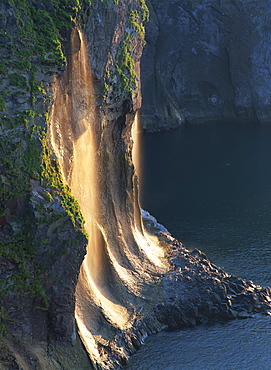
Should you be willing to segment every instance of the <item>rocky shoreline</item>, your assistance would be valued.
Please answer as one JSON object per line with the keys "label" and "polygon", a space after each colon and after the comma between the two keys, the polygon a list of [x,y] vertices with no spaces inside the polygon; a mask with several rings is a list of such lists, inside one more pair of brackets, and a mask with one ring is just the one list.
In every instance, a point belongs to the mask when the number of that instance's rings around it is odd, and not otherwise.
{"label": "rocky shoreline", "polygon": [[[1,136],[1,151],[0,176],[1,184],[0,245],[1,277],[0,298],[0,332],[4,339],[0,343],[0,369],[49,370],[61,370],[116,369],[125,366],[130,356],[139,349],[145,337],[165,329],[172,330],[218,320],[226,320],[249,317],[258,312],[269,314],[271,298],[270,288],[263,288],[230,275],[214,265],[198,249],[190,252],[147,213],[142,212],[145,229],[157,238],[153,244],[146,239],[141,221],[138,197],[138,184],[133,165],[131,129],[141,104],[140,85],[140,60],[144,42],[144,26],[148,18],[148,12],[144,1],[125,0],[100,2],[81,1],[77,10],[59,1],[25,1],[18,4],[5,0],[1,4],[2,20],[1,50],[6,57],[1,66],[2,77],[0,100]],[[79,117],[91,117],[90,121],[95,123],[95,136],[99,149],[96,154],[100,178],[99,227],[101,243],[97,258],[91,266],[97,267],[97,259],[101,262],[93,280],[98,280],[92,304],[84,290],[82,297],[86,297],[85,323],[91,322],[87,336],[97,355],[97,361],[87,354],[76,330],[75,317],[75,296],[80,268],[86,252],[87,236],[84,229],[84,222],[78,202],[63,179],[63,172],[69,175],[72,171],[61,172],[49,135],[54,133],[60,144],[58,149],[65,159],[74,160],[74,142],[83,135],[78,126]],[[78,64],[73,69],[70,33],[77,26],[74,54],[78,54],[85,38],[78,37],[84,34],[86,41],[86,49],[92,69],[93,86],[78,104],[70,104],[71,96],[78,96],[81,84],[71,83],[72,71],[77,76]],[[162,107],[182,124],[184,116],[165,88]],[[68,121],[67,117],[73,117],[71,129],[61,142],[58,128]],[[62,85],[62,93],[58,104],[55,98]],[[60,121],[61,113],[66,109],[67,115]],[[210,105],[216,103],[210,94]],[[55,131],[48,130],[55,123]],[[78,25],[72,20],[77,16]]]}
{"label": "rocky shoreline", "polygon": [[161,243],[168,247],[169,260],[172,267],[171,271],[163,277],[162,282],[165,300],[157,303],[149,314],[136,321],[131,329],[118,333],[110,345],[98,348],[103,355],[105,361],[103,366],[96,365],[95,369],[116,369],[123,368],[128,363],[129,357],[139,350],[147,336],[155,334],[164,330],[174,331],[182,328],[231,320],[252,318],[256,314],[270,315],[271,309],[271,288],[256,285],[251,281],[245,281],[233,275],[229,275],[222,269],[210,262],[204,253],[197,249],[190,251],[185,248],[182,243],[172,237],[169,232],[144,210],[143,218],[146,229],[157,235]]}

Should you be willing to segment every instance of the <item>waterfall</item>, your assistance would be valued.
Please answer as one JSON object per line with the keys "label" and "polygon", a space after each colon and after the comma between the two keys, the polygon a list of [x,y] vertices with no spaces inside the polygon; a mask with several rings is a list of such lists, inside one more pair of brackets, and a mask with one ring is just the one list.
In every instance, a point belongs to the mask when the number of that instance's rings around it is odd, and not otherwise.
{"label": "waterfall", "polygon": [[158,287],[154,287],[168,267],[164,251],[153,235],[149,236],[143,226],[139,207],[137,178],[133,171],[132,156],[135,163],[136,171],[140,176],[138,157],[139,159],[138,136],[138,122],[137,115],[134,121],[133,150],[128,150],[131,137],[131,126],[128,131],[120,122],[126,119],[124,114],[109,119],[95,102],[95,89],[86,45],[82,32],[75,28],[71,35],[71,54],[66,72],[63,78],[54,82],[54,100],[50,122],[50,140],[52,149],[59,162],[64,179],[79,203],[85,220],[85,228],[89,238],[86,256],[81,267],[76,292],[76,319],[81,338],[92,360],[96,363],[104,363],[106,359],[99,349],[112,341],[117,332],[130,328],[143,312],[148,310],[162,293]]}
{"label": "waterfall", "polygon": [[138,111],[135,116],[134,125],[133,123],[132,132],[133,146],[132,155],[132,159],[135,167],[135,171],[140,181],[142,181],[142,170],[141,172],[142,167],[141,148],[141,132],[140,127],[139,116]]}

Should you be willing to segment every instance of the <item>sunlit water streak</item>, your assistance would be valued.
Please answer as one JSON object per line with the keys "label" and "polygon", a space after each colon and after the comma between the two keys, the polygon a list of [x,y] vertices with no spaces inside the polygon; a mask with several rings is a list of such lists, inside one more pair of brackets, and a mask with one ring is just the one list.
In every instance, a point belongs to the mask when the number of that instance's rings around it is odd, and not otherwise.
{"label": "sunlit water streak", "polygon": [[133,161],[135,168],[136,173],[141,182],[142,180],[143,182],[142,175],[142,163],[141,142],[141,138],[142,136],[140,122],[138,111],[135,116],[135,118],[132,130],[133,147],[132,154]]}
{"label": "sunlit water streak", "polygon": [[[127,207],[123,208],[124,199],[119,198],[119,176],[124,176],[116,171],[125,169],[119,168],[118,161],[122,159],[115,158],[113,151],[117,143],[106,141],[107,137],[112,138],[113,121],[105,128],[106,122],[101,120],[99,109],[95,103],[95,92],[87,49],[83,34],[79,29],[73,29],[71,36],[71,54],[64,78],[55,81],[54,100],[50,122],[51,146],[59,162],[66,183],[70,186],[72,193],[78,201],[85,220],[85,228],[89,238],[86,255],[81,268],[76,289],[76,320],[82,340],[91,358],[97,363],[106,362],[106,357],[98,348],[98,343],[107,346],[119,329],[123,330],[131,327],[138,314],[142,315],[145,307],[151,306],[159,298],[159,287],[152,288],[160,275],[168,270],[168,263],[165,257],[165,252],[154,236],[149,236],[143,227],[138,200],[137,175],[132,174],[132,187],[124,190],[129,194]],[[137,174],[140,174],[138,138],[138,122],[137,116],[134,123],[133,150],[130,161],[134,160]]]}

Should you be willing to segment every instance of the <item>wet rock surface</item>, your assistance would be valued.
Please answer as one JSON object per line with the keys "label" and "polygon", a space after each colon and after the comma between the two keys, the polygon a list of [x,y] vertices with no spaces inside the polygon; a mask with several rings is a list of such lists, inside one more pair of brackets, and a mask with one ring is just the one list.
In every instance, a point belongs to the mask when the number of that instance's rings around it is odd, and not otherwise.
{"label": "wet rock surface", "polygon": [[258,2],[248,1],[225,1],[215,0],[193,1],[177,1],[149,0],[148,4],[151,11],[151,19],[147,26],[146,39],[147,43],[143,54],[141,66],[143,103],[142,114],[142,123],[147,130],[154,131],[163,128],[167,129],[184,122],[179,119],[181,111],[187,123],[200,123],[212,120],[225,120],[270,122],[271,103],[270,98],[270,46],[271,29],[269,21],[271,10],[270,2],[266,0]]}
{"label": "wet rock surface", "polygon": [[264,288],[249,281],[245,281],[235,276],[227,274],[224,270],[211,263],[205,255],[199,250],[188,251],[180,242],[175,239],[147,212],[143,211],[145,227],[152,233],[158,235],[161,243],[167,248],[172,269],[162,278],[161,283],[165,298],[156,304],[149,313],[140,317],[140,311],[132,328],[118,333],[115,337],[110,346],[100,346],[99,350],[103,353],[105,362],[103,367],[97,367],[101,369],[118,369],[124,367],[128,360],[142,345],[146,337],[164,330],[174,331],[186,327],[191,327],[208,323],[216,323],[230,320],[251,318],[256,314],[270,315],[271,309],[271,290],[268,286]]}

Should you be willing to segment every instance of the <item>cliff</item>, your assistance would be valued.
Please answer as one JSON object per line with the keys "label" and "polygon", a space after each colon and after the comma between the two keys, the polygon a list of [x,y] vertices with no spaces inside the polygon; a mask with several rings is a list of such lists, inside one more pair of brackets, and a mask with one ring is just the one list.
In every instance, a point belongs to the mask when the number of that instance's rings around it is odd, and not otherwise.
{"label": "cliff", "polygon": [[151,19],[147,26],[146,33],[147,44],[142,59],[143,124],[149,130],[156,130],[162,127],[170,128],[179,125],[185,120],[189,123],[199,123],[215,120],[250,122],[270,122],[270,40],[271,30],[269,21],[271,9],[270,2],[266,1],[255,2],[246,0],[230,1],[211,0],[197,1],[155,1],[149,0]]}
{"label": "cliff", "polygon": [[0,363],[2,369],[112,369],[122,367],[131,355],[140,347],[145,336],[166,328],[173,329],[199,324],[214,319],[229,319],[249,317],[255,312],[267,312],[270,307],[270,288],[265,289],[227,274],[213,264],[198,250],[189,252],[146,212],[141,211],[138,199],[138,181],[134,166],[136,153],[133,149],[137,138],[131,134],[141,104],[140,93],[139,64],[144,42],[144,24],[148,18],[148,11],[143,0],[73,1],[53,1],[3,0],[1,4],[1,101],[0,224],[1,300],[0,323],[1,336],[0,349]]}
{"label": "cliff", "polygon": [[[108,149],[103,155],[109,160],[106,170],[111,171],[110,164],[117,167],[116,173],[120,174],[120,167],[125,170],[120,176],[118,194],[126,194],[123,204],[128,195],[133,200],[133,168],[131,156],[130,129],[136,111],[140,105],[139,84],[137,76],[144,35],[142,23],[148,14],[143,2],[119,1],[97,2],[87,1],[25,1],[1,1],[1,91],[0,95],[1,135],[1,211],[0,215],[1,267],[1,316],[0,327],[3,338],[1,342],[1,363],[4,368],[17,367],[28,369],[37,368],[90,368],[90,362],[76,333],[75,316],[75,291],[80,268],[85,255],[88,237],[85,230],[85,222],[78,203],[71,191],[71,183],[67,173],[73,169],[74,143],[80,135],[80,115],[84,114],[84,95],[79,91],[91,78],[92,86],[86,93],[96,117],[87,117],[96,122],[95,139],[103,141],[100,125],[107,126],[103,134],[115,142],[107,141]],[[87,59],[93,69],[87,72],[93,75],[85,81],[76,82],[77,65],[72,64],[80,53],[83,33],[85,33],[89,48]],[[73,137],[63,141],[64,148],[58,148],[57,125],[60,121],[62,128],[70,123]],[[68,95],[79,97],[75,102],[79,107],[74,107]],[[103,176],[111,181],[110,172]],[[83,75],[78,71],[77,77],[83,79]],[[57,156],[64,149],[62,158]]]}

